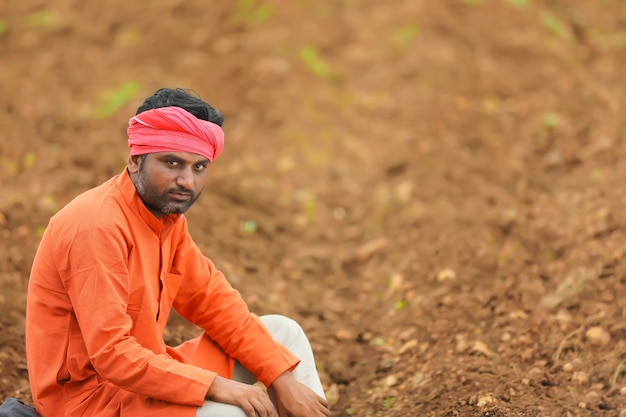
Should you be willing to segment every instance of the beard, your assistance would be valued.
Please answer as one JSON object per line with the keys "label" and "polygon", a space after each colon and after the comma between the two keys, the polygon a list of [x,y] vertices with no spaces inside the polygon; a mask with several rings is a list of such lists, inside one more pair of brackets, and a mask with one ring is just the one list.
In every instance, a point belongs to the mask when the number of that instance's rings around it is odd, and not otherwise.
{"label": "beard", "polygon": [[[136,190],[144,205],[153,213],[160,213],[165,215],[172,214],[184,214],[195,202],[199,197],[201,192],[196,194],[192,191],[179,187],[171,188],[162,193],[147,180],[144,170],[140,168],[134,181]],[[177,193],[189,195],[189,199],[185,200],[176,200],[169,193]]]}

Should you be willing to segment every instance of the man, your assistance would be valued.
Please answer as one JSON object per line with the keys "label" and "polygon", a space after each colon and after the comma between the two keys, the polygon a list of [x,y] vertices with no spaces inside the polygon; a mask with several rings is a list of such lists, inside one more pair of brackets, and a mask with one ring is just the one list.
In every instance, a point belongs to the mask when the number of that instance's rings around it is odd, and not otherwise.
{"label": "man", "polygon": [[[223,150],[222,114],[210,105],[181,89],[160,89],[143,103],[129,122],[128,137],[130,151],[125,172],[80,195],[52,217],[37,251],[29,282],[26,324],[27,359],[34,404],[43,417],[72,416],[105,417],[115,416],[280,417],[330,416],[308,340],[296,323],[282,316],[259,317],[249,312],[245,303],[208,258],[204,257],[188,233],[184,213],[202,193],[209,167]],[[171,308],[205,331],[200,336],[177,347],[165,346],[163,334]],[[269,394],[252,384],[261,380]]]}

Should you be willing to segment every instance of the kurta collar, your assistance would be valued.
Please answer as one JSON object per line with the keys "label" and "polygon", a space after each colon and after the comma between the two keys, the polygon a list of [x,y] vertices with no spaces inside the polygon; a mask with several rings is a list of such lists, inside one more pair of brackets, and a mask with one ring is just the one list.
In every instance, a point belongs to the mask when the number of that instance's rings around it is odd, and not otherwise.
{"label": "kurta collar", "polygon": [[118,176],[117,181],[117,185],[121,192],[122,197],[125,202],[131,209],[136,211],[143,220],[147,223],[149,227],[157,233],[161,233],[164,228],[177,222],[181,216],[180,214],[171,214],[163,216],[161,219],[157,218],[145,205],[139,196],[127,170],[125,169],[123,173]]}

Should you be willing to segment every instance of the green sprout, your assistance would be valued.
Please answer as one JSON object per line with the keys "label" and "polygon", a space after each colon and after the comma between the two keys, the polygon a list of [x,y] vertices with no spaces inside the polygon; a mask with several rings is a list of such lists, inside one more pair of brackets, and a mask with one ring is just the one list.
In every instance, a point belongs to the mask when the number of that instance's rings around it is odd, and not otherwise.
{"label": "green sprout", "polygon": [[237,5],[237,9],[236,14],[240,19],[249,22],[263,22],[268,20],[272,17],[274,13],[274,9],[271,5],[263,4],[258,4],[261,3],[257,0],[239,0]]}
{"label": "green sprout", "polygon": [[56,12],[50,9],[46,9],[29,14],[25,17],[23,23],[28,28],[50,28],[56,25],[59,21],[59,17]]}
{"label": "green sprout", "polygon": [[377,346],[381,346],[386,344],[385,340],[379,337],[378,337],[376,338],[375,338],[370,341],[370,345]]}
{"label": "green sprout", "polygon": [[101,103],[95,110],[95,117],[103,119],[108,118],[134,98],[139,88],[139,84],[133,81],[128,81],[117,88],[105,94]]}
{"label": "green sprout", "polygon": [[383,401],[383,408],[386,409],[390,409],[392,408],[395,401],[395,397],[391,396],[387,396]]}
{"label": "green sprout", "polygon": [[29,151],[24,155],[22,163],[24,168],[27,169],[33,167],[35,163],[35,154],[33,151]]}
{"label": "green sprout", "polygon": [[590,174],[591,179],[594,180],[599,180],[603,178],[603,174],[601,170],[598,168],[593,168]]}
{"label": "green sprout", "polygon": [[332,68],[321,58],[317,49],[313,46],[306,46],[301,49],[299,55],[300,59],[306,66],[310,71],[319,77],[325,79],[331,79],[337,77],[337,72]]}
{"label": "green sprout", "polygon": [[507,4],[521,8],[527,7],[530,3],[530,0],[504,0]]}
{"label": "green sprout", "polygon": [[252,233],[256,231],[257,229],[257,223],[251,220],[247,220],[240,223],[240,228],[243,232],[248,233]]}
{"label": "green sprout", "polygon": [[542,121],[543,127],[547,130],[551,130],[549,131],[556,129],[560,124],[560,120],[558,115],[553,113],[547,113],[543,115],[543,117]]}
{"label": "green sprout", "polygon": [[554,15],[548,12],[544,12],[541,16],[542,23],[549,31],[558,37],[564,39],[569,39],[570,35],[564,23],[563,23]]}
{"label": "green sprout", "polygon": [[408,24],[395,31],[393,35],[393,39],[394,43],[398,49],[403,50],[407,49],[410,44],[416,39],[419,34],[419,31],[416,25],[412,24]]}

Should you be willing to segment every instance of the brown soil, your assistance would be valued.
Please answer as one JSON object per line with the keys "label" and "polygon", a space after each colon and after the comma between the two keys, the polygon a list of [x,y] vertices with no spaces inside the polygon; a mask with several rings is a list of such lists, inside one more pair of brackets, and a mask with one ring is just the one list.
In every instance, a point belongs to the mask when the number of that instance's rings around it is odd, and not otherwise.
{"label": "brown soil", "polygon": [[[530,0],[268,1],[209,2],[176,0],[132,1],[21,0],[0,2],[0,89],[2,98],[0,160],[0,394],[30,401],[23,342],[25,296],[31,261],[48,218],[74,196],[122,171],[127,153],[125,131],[127,120],[144,98],[163,86],[190,87],[225,113],[227,146],[212,171],[206,193],[188,214],[193,236],[258,313],[283,313],[300,321],[311,337],[335,416],[617,416],[626,414],[626,215],[626,91],[622,69],[626,59],[626,4],[620,0]],[[198,331],[174,316],[168,338],[174,344]]]}

